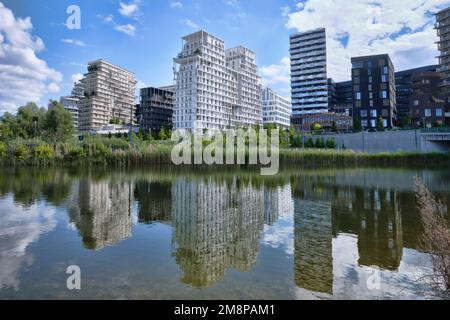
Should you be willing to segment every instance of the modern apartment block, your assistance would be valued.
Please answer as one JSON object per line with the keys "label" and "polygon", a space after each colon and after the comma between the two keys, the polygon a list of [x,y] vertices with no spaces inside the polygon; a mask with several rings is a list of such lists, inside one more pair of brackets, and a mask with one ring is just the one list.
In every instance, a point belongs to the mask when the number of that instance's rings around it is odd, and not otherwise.
{"label": "modern apartment block", "polygon": [[385,54],[381,55],[377,55],[352,58],[352,78],[354,98],[354,107],[353,113],[354,121],[360,121],[362,129],[379,129],[380,119],[384,128],[392,128],[395,124],[397,120],[395,81],[395,70],[389,55]]}
{"label": "modern apartment block", "polygon": [[439,59],[440,71],[442,76],[441,81],[441,90],[443,94],[450,95],[450,7],[440,11],[436,15],[436,28],[439,39],[437,43],[440,52]]}
{"label": "modern apartment block", "polygon": [[268,87],[263,90],[262,96],[263,106],[263,124],[274,124],[280,127],[289,127],[291,122],[291,104],[289,100],[283,97],[278,94],[273,90]]}
{"label": "modern apartment block", "polygon": [[72,116],[75,129],[78,130],[79,126],[79,116],[81,100],[84,96],[84,86],[82,82],[76,82],[70,96],[65,96],[61,97],[59,103],[63,105],[66,110],[70,112]]}
{"label": "modern apartment block", "polygon": [[440,125],[445,122],[445,114],[446,100],[439,98],[441,97],[439,87],[442,75],[436,72],[423,72],[412,75],[412,88],[413,92],[410,98],[412,125],[419,126],[424,126]]}
{"label": "modern apartment block", "polygon": [[413,92],[412,81],[413,76],[420,74],[424,72],[437,72],[438,68],[438,65],[432,65],[396,72],[395,75],[396,92],[397,114],[399,125],[406,124],[407,118],[411,117],[411,110],[412,106],[410,103],[410,98]]}
{"label": "modern apartment block", "polygon": [[173,98],[174,94],[174,88],[165,87],[164,89],[160,88],[148,87],[150,88],[142,88],[140,91],[139,122],[140,128],[149,131],[149,130],[158,132],[163,128],[168,128],[173,126],[172,118],[173,114],[174,102]]}
{"label": "modern apartment block", "polygon": [[330,111],[341,115],[352,116],[353,114],[353,105],[354,101],[353,96],[353,85],[352,81],[346,81],[340,82],[335,83],[336,104],[330,106]]}
{"label": "modern apartment block", "polygon": [[81,100],[80,104],[79,123],[79,130],[84,131],[97,130],[110,123],[111,119],[117,118],[123,123],[127,123],[134,122],[135,94],[136,81],[134,74],[118,66],[112,64],[104,60],[97,60],[88,63],[88,72],[81,81],[84,86],[84,96]]}
{"label": "modern apartment block", "polygon": [[224,41],[204,31],[199,31],[182,38],[183,42],[181,53],[173,60],[177,65],[175,72],[176,87],[175,92],[174,122],[175,128],[193,130],[197,129],[222,130],[227,128],[246,127],[256,124],[262,124],[262,115],[261,80],[257,73],[256,54],[250,50],[242,46],[226,50]]}
{"label": "modern apartment block", "polygon": [[291,77],[292,106],[293,118],[300,117],[304,114],[324,113],[329,111],[328,98],[327,57],[326,52],[326,30],[323,28],[313,30],[294,34],[290,36]]}

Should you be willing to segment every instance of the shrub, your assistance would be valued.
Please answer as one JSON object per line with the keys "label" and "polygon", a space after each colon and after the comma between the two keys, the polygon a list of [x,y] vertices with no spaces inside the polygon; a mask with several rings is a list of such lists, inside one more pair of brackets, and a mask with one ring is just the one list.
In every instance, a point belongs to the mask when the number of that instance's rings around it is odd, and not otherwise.
{"label": "shrub", "polygon": [[55,157],[55,153],[53,149],[50,145],[39,145],[35,147],[34,146],[33,154],[35,159],[40,160],[50,160],[54,158]]}
{"label": "shrub", "polygon": [[24,144],[19,144],[14,147],[13,155],[15,160],[17,160],[22,161],[27,159],[29,151],[27,147],[28,146],[22,145]]}
{"label": "shrub", "polygon": [[314,146],[317,148],[321,149],[325,147],[325,145],[324,141],[322,137],[320,137],[316,139]]}
{"label": "shrub", "polygon": [[326,142],[326,148],[331,149],[335,149],[336,147],[336,143],[334,139],[332,137],[330,140],[329,138]]}
{"label": "shrub", "polygon": [[7,147],[6,143],[2,142],[0,142],[0,158],[5,157],[6,157],[7,153]]}
{"label": "shrub", "polygon": [[424,230],[421,239],[421,245],[422,249],[429,253],[433,267],[434,274],[430,276],[431,284],[438,289],[443,289],[450,295],[450,227],[445,217],[446,210],[445,206],[434,197],[420,179],[416,177],[415,185],[415,189],[417,201],[420,212]]}
{"label": "shrub", "polygon": [[80,146],[76,145],[71,145],[73,146],[70,146],[66,154],[66,158],[70,160],[80,160],[85,158],[86,157],[86,153],[84,149]]}

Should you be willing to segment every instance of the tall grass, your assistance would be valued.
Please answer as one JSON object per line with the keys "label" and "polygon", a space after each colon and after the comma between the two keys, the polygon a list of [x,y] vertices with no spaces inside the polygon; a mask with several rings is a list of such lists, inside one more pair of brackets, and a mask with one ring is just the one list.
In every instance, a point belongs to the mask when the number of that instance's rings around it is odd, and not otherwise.
{"label": "tall grass", "polygon": [[[96,139],[90,138],[83,142],[75,141],[54,145],[49,145],[44,142],[35,140],[25,141],[16,141],[8,145],[0,144],[0,164],[7,165],[31,165],[35,166],[56,165],[68,166],[91,165],[98,165],[120,167],[157,165],[172,165],[171,156],[173,143],[169,141],[144,143],[139,141],[132,146],[126,140],[115,138],[111,139],[101,138]],[[280,150],[280,166],[285,167],[346,167],[379,166],[397,166],[402,167],[421,166],[425,167],[446,166],[450,165],[450,154],[386,153],[370,154],[345,150],[325,149],[289,149],[285,148]],[[248,164],[249,153],[246,149],[245,156]]]}

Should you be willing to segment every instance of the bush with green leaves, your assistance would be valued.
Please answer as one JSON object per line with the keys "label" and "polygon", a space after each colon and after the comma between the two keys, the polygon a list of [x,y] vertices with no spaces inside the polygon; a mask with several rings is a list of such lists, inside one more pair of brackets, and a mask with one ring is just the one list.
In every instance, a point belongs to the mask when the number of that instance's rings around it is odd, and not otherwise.
{"label": "bush with green leaves", "polygon": [[0,142],[0,158],[6,157],[7,153],[7,147],[6,143],[2,142]]}
{"label": "bush with green leaves", "polygon": [[34,159],[39,160],[50,160],[54,158],[55,157],[55,153],[53,147],[49,145],[39,145],[34,147],[33,154]]}
{"label": "bush with green leaves", "polygon": [[14,159],[19,161],[23,161],[27,159],[29,154],[29,150],[27,146],[23,144],[18,144],[14,146],[13,155]]}
{"label": "bush with green leaves", "polygon": [[85,158],[86,157],[86,153],[82,146],[76,145],[70,145],[68,149],[66,155],[65,153],[65,158],[69,160],[81,160]]}
{"label": "bush with green leaves", "polygon": [[327,139],[326,144],[326,148],[329,149],[336,149],[336,144],[335,139],[331,138],[332,139]]}

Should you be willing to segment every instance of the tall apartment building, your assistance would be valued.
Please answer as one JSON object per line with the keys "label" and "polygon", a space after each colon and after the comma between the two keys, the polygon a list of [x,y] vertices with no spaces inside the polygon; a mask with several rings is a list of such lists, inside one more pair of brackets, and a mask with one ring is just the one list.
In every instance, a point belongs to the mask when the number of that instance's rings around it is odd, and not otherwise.
{"label": "tall apartment building", "polygon": [[278,126],[285,127],[289,127],[291,121],[290,119],[292,110],[291,109],[291,104],[289,100],[283,97],[278,94],[273,90],[268,87],[263,90],[262,96],[263,106],[263,124],[274,124]]}
{"label": "tall apartment building", "polygon": [[424,72],[437,72],[438,66],[436,65],[427,66],[396,72],[395,75],[396,95],[397,111],[397,115],[399,124],[405,124],[408,117],[411,117],[411,110],[412,106],[410,103],[410,98],[413,92],[412,84],[412,80],[413,76],[420,74]]}
{"label": "tall apartment building", "polygon": [[256,124],[262,124],[261,80],[257,73],[256,54],[250,50],[242,46],[226,50],[224,41],[204,31],[199,31],[182,38],[183,42],[181,53],[174,60],[178,67],[175,71],[176,88],[175,93],[174,124],[176,128],[193,130],[198,129],[222,130],[227,128],[244,127]]}
{"label": "tall apartment building", "polygon": [[140,97],[139,114],[140,118],[139,123],[140,127],[145,130],[149,130],[158,132],[163,128],[172,127],[173,123],[172,120],[174,103],[173,98],[174,92],[174,88],[165,87],[165,89],[150,87],[140,89]]}
{"label": "tall apartment building", "polygon": [[395,70],[389,55],[384,54],[382,55],[377,55],[352,58],[352,76],[354,99],[354,110],[353,115],[355,122],[360,121],[362,129],[377,129],[381,118],[384,128],[392,128],[397,120],[395,81]]}
{"label": "tall apartment building", "polygon": [[61,97],[59,102],[63,105],[66,110],[70,112],[72,116],[75,129],[78,130],[79,126],[79,116],[81,100],[84,96],[84,86],[82,82],[76,82],[70,96],[65,96]]}
{"label": "tall apartment building", "polygon": [[88,63],[88,72],[81,81],[84,86],[84,96],[81,100],[80,104],[79,123],[79,129],[82,131],[87,131],[99,129],[104,126],[109,124],[112,119],[116,118],[125,123],[133,122],[135,103],[134,98],[136,83],[134,74],[118,66],[112,64],[104,60],[97,60]]}
{"label": "tall apartment building", "polygon": [[440,52],[439,59],[440,71],[442,75],[441,82],[441,89],[444,94],[450,95],[450,7],[440,11],[436,15],[436,28],[439,39],[437,43]]}
{"label": "tall apartment building", "polygon": [[313,30],[294,34],[290,36],[291,77],[292,107],[292,120],[294,125],[298,124],[296,119],[301,117],[304,114],[325,113],[329,111],[328,98],[327,57],[326,52],[326,30],[323,28]]}

